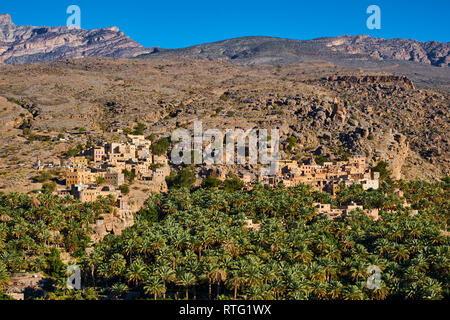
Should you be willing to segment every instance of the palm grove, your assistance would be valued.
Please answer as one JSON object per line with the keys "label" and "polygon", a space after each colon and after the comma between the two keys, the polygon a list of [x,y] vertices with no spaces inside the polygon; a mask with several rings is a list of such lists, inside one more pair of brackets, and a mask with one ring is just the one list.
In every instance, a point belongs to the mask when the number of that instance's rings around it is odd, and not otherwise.
{"label": "palm grove", "polygon": [[[89,244],[90,226],[101,214],[114,210],[110,198],[83,205],[70,197],[62,199],[45,192],[39,195],[0,194],[0,288],[6,288],[11,272],[42,272],[53,281],[52,289],[39,299],[119,299],[131,297],[142,299],[439,299],[449,298],[449,242],[447,233],[450,179],[446,178],[436,184],[422,181],[400,182],[385,181],[379,190],[364,191],[357,185],[342,190],[335,199],[324,193],[312,191],[308,186],[289,188],[281,186],[273,189],[258,185],[251,191],[242,191],[242,186],[235,178],[223,183],[209,179],[201,187],[192,188],[192,180],[187,170],[169,178],[170,189],[168,193],[151,196],[136,217],[135,225],[125,230],[120,236],[108,235],[101,243]],[[335,205],[349,204],[352,200],[368,208],[380,208],[381,219],[373,222],[364,213],[356,211],[335,221],[318,214],[312,206],[313,201]],[[65,286],[65,267],[60,258],[60,252],[69,252],[82,269],[83,291],[68,290]],[[381,271],[381,287],[372,291],[366,287],[369,265],[377,265]],[[403,189],[406,199],[419,214],[411,216],[411,208],[403,208],[402,201],[394,193],[395,188]],[[259,231],[246,228],[246,219],[262,224]]]}

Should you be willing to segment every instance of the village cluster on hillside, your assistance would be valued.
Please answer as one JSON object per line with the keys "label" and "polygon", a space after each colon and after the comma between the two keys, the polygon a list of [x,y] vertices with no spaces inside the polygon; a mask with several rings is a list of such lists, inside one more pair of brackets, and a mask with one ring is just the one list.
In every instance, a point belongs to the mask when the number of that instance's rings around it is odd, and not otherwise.
{"label": "village cluster on hillside", "polygon": [[296,161],[281,161],[279,165],[278,175],[263,180],[269,184],[274,185],[281,183],[289,187],[292,187],[301,184],[311,185],[315,190],[329,192],[334,196],[339,189],[339,185],[342,183],[347,187],[355,183],[362,185],[364,190],[374,189],[375,191],[379,186],[379,173],[371,170],[368,166],[366,157],[357,155],[349,157],[348,161],[325,162],[321,165],[313,164],[308,165],[300,164]]}
{"label": "village cluster on hillside", "polygon": [[[347,161],[325,162],[321,165],[313,164],[308,165],[300,164],[296,161],[280,161],[278,175],[263,180],[263,183],[267,183],[271,185],[276,185],[282,182],[285,186],[294,187],[303,184],[310,185],[314,190],[327,192],[334,196],[342,185],[348,187],[354,184],[358,184],[362,186],[363,190],[367,190],[371,189],[375,190],[379,188],[379,183],[380,173],[374,171],[368,166],[366,157],[359,155],[353,155]],[[377,220],[379,217],[377,209],[364,209],[361,205],[352,204],[338,208],[332,208],[330,204],[314,203],[319,213],[324,214],[333,219],[338,218],[354,210],[361,210],[373,220]]]}
{"label": "village cluster on hillside", "polygon": [[57,191],[60,196],[71,195],[83,202],[91,202],[96,200],[100,196],[104,197],[111,195],[116,198],[120,198],[120,187],[127,183],[127,179],[126,174],[131,175],[135,179],[145,184],[150,192],[158,192],[165,191],[166,186],[164,178],[170,174],[170,170],[167,157],[152,154],[151,149],[151,141],[147,140],[144,136],[128,135],[128,143],[107,143],[101,146],[96,146],[89,150],[84,151],[82,155],[69,158],[65,166],[65,188]]}
{"label": "village cluster on hillside", "polygon": [[[64,168],[65,185],[58,187],[55,193],[63,197],[70,195],[82,202],[95,202],[100,197],[112,197],[116,203],[115,211],[111,215],[103,216],[94,227],[94,241],[100,240],[108,233],[120,234],[123,229],[134,224],[134,213],[138,211],[146,198],[140,200],[132,199],[127,195],[130,191],[129,183],[135,181],[144,186],[146,191],[155,193],[167,191],[167,185],[164,178],[170,174],[167,156],[153,154],[151,148],[152,143],[142,135],[128,135],[128,141],[124,143],[106,143],[81,152],[81,154],[67,159],[64,164],[56,167]],[[38,162],[37,167],[41,170],[49,166],[42,166]]]}
{"label": "village cluster on hillside", "polygon": [[[146,186],[146,191],[156,193],[167,191],[166,177],[170,175],[171,171],[168,159],[165,155],[157,155],[152,153],[152,142],[141,135],[127,135],[128,141],[124,143],[116,142],[95,146],[79,155],[68,158],[65,164],[65,186],[56,191],[58,195],[63,196],[71,195],[82,202],[92,202],[101,197],[113,196],[117,204],[117,216],[124,220],[130,220],[126,225],[132,224],[132,215],[141,208],[131,205],[127,196],[130,180],[134,180]],[[294,160],[279,160],[278,171],[276,175],[263,177],[238,174],[244,183],[246,189],[252,189],[256,183],[273,186],[283,184],[288,187],[293,187],[303,184],[312,186],[313,190],[327,192],[334,196],[342,185],[347,187],[353,184],[360,184],[364,190],[379,189],[379,173],[372,170],[368,165],[366,157],[359,155],[353,155],[347,161],[325,162],[320,165],[314,163],[310,164],[304,164]],[[333,208],[328,204],[315,204],[320,213],[325,214],[332,218],[336,218],[355,209],[363,210],[370,217],[374,220],[378,219],[378,212],[368,211],[356,204],[340,208]],[[196,183],[200,183],[205,174],[198,173]],[[220,180],[225,180],[225,174],[217,176]],[[125,191],[122,186],[127,186]]]}

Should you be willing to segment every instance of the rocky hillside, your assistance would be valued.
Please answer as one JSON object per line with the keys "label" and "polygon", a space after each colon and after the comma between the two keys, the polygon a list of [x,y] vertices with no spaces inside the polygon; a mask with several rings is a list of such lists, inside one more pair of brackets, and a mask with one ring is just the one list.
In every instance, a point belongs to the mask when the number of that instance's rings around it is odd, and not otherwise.
{"label": "rocky hillside", "polygon": [[145,48],[136,42],[132,40],[116,27],[90,30],[74,29],[71,30],[66,27],[50,27],[16,26],[12,21],[10,15],[6,14],[0,14],[0,64],[23,64],[39,62],[49,62],[59,60],[65,58],[78,58],[90,56],[118,57],[127,58],[153,52],[156,48]]}
{"label": "rocky hillside", "polygon": [[343,36],[335,38],[324,38],[312,40],[325,46],[334,51],[352,54],[357,54],[366,55],[373,59],[380,60],[386,60],[384,59],[410,61],[428,64],[435,66],[450,66],[450,42],[442,43],[435,41],[424,42],[406,39],[386,39],[374,38],[364,35],[358,36]]}
{"label": "rocky hillside", "polygon": [[244,64],[273,63],[290,63],[320,58],[349,59],[369,59],[378,61],[387,60],[396,60],[417,62],[437,66],[450,66],[450,43],[441,43],[436,41],[422,42],[414,40],[400,39],[385,39],[373,38],[367,35],[351,36],[346,35],[332,38],[321,38],[310,40],[298,40],[267,37],[246,37],[199,45],[182,49],[170,50],[156,54],[167,56],[167,55],[184,56],[192,58],[203,58],[211,60],[230,61]]}
{"label": "rocky hillside", "polygon": [[[342,159],[351,154],[366,154],[373,165],[381,160],[388,161],[393,178],[423,178],[429,180],[438,179],[450,173],[449,123],[450,95],[442,91],[420,88],[408,78],[383,72],[368,72],[323,62],[306,62],[293,65],[255,65],[251,66],[186,58],[155,58],[149,59],[118,59],[88,58],[73,60],[64,60],[52,63],[13,66],[7,65],[0,66],[0,95],[7,99],[0,99],[0,175],[0,190],[13,190],[17,186],[24,190],[33,188],[28,179],[36,173],[32,166],[39,158],[42,162],[57,161],[57,156],[80,143],[103,141],[117,141],[121,137],[114,129],[134,129],[138,123],[146,124],[145,134],[169,135],[176,127],[192,128],[192,122],[197,119],[203,120],[203,128],[242,129],[257,128],[280,128],[283,158],[307,161],[311,159]],[[258,169],[248,165],[244,168],[213,168],[217,170],[238,170],[251,173]],[[297,142],[293,148],[286,148],[289,136],[296,137]],[[59,136],[64,137],[65,141],[52,141]]]}

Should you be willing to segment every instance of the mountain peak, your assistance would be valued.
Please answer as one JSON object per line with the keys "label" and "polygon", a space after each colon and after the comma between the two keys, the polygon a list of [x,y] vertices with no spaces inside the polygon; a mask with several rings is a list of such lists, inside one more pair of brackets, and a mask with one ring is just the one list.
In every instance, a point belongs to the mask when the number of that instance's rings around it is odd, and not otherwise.
{"label": "mountain peak", "polygon": [[67,27],[57,27],[35,26],[28,25],[22,26],[17,26],[13,23],[9,14],[0,14],[0,64],[23,64],[39,62],[50,62],[66,58],[80,58],[90,56],[102,56],[120,58],[132,58],[143,54],[155,52],[153,48],[145,48],[141,45],[125,35],[116,27],[103,28],[90,30],[76,29],[71,29]]}
{"label": "mountain peak", "polygon": [[13,24],[12,21],[11,16],[8,14],[0,14],[0,25],[9,25]]}

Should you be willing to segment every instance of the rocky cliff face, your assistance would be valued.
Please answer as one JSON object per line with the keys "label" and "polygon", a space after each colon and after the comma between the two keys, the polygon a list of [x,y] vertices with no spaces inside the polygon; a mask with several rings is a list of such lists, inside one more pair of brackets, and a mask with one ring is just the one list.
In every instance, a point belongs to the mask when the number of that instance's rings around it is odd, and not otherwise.
{"label": "rocky cliff face", "polygon": [[90,56],[98,56],[122,58],[129,58],[144,54],[153,52],[155,48],[146,48],[132,40],[116,27],[90,30],[76,29],[70,29],[66,27],[48,27],[18,26],[14,24],[8,14],[0,14],[0,64],[24,64],[38,62],[50,62],[66,58],[78,58]]}
{"label": "rocky cliff face", "polygon": [[14,129],[19,127],[22,124],[23,120],[29,118],[27,110],[26,110],[17,104],[8,101],[4,97],[0,97],[0,133],[4,135],[10,132]]}
{"label": "rocky cliff face", "polygon": [[450,42],[442,43],[435,41],[422,42],[414,40],[402,39],[389,39],[373,38],[364,34],[359,36],[345,36],[334,38],[325,38],[314,40],[322,43],[333,51],[344,52],[352,54],[362,54],[374,59],[379,60],[389,59],[411,61],[429,64],[436,66],[450,66]]}

